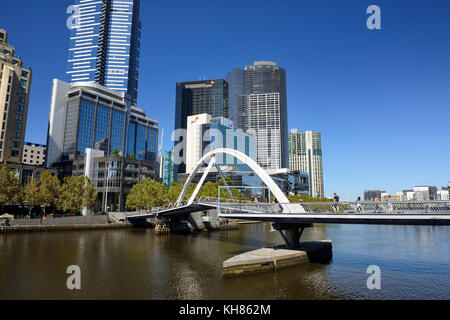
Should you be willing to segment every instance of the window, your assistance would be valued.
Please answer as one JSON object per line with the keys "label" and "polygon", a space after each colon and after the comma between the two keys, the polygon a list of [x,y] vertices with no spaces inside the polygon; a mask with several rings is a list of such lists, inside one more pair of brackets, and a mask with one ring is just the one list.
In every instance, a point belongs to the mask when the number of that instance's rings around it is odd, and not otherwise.
{"label": "window", "polygon": [[18,157],[19,155],[19,151],[17,150],[11,150],[11,157]]}
{"label": "window", "polygon": [[21,114],[16,114],[16,120],[19,121],[23,121],[23,115]]}
{"label": "window", "polygon": [[28,83],[28,81],[23,79],[20,80],[20,85],[24,87],[27,87]]}
{"label": "window", "polygon": [[24,99],[26,98],[22,96],[18,96],[17,101],[17,103],[24,104],[25,104],[26,99]]}
{"label": "window", "polygon": [[20,105],[17,105],[16,107],[16,111],[19,112],[24,112],[24,106]]}
{"label": "window", "polygon": [[21,138],[21,132],[14,132],[14,138],[19,139]]}
{"label": "window", "polygon": [[20,130],[22,130],[22,124],[20,123],[15,123],[15,129]]}
{"label": "window", "polygon": [[20,94],[26,95],[27,94],[27,90],[25,88],[21,87],[19,87],[19,90],[18,90]]}
{"label": "window", "polygon": [[28,72],[23,70],[21,73],[21,76],[25,78],[29,77],[28,76]]}
{"label": "window", "polygon": [[19,148],[20,146],[20,142],[18,141],[13,141],[12,144],[12,148]]}

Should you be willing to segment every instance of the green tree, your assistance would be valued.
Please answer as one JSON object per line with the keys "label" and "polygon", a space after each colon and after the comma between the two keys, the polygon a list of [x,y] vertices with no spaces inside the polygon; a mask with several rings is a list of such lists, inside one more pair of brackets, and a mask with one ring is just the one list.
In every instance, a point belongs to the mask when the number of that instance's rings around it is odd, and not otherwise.
{"label": "green tree", "polygon": [[119,152],[118,148],[115,148],[112,153],[113,156],[118,157],[120,155]]}
{"label": "green tree", "polygon": [[131,159],[135,159],[136,158],[135,153],[132,153],[130,156]]}
{"label": "green tree", "polygon": [[91,181],[87,177],[83,176],[72,176],[70,177],[66,177],[63,184],[60,189],[59,206],[64,212],[70,211],[71,215],[74,211],[78,213],[82,210],[82,208],[86,207],[91,210],[95,208],[95,203],[98,196],[97,192],[93,186]]}
{"label": "green tree", "polygon": [[39,186],[41,197],[41,203],[44,207],[44,212],[47,207],[53,207],[53,216],[58,203],[59,194],[61,188],[61,184],[58,178],[47,171],[41,173],[39,180],[40,186]]}
{"label": "green tree", "polygon": [[175,204],[182,191],[183,187],[184,186],[176,182],[173,182],[168,190],[167,195],[167,201],[172,204]]}
{"label": "green tree", "polygon": [[218,198],[218,184],[216,183],[208,182],[203,185],[198,194],[197,197],[201,197]]}
{"label": "green tree", "polygon": [[7,204],[11,204],[19,202],[21,193],[21,185],[18,179],[16,179],[15,174],[12,169],[11,166],[4,164],[0,170],[0,204],[2,208],[2,214],[4,211],[4,206]]}
{"label": "green tree", "polygon": [[127,198],[126,204],[128,208],[132,209],[143,210],[149,210],[154,207],[166,205],[168,201],[167,199],[168,189],[163,185],[148,178],[145,180],[140,182],[134,186],[131,191]]}
{"label": "green tree", "polygon": [[42,204],[42,194],[40,188],[40,183],[38,179],[31,179],[24,188],[24,203],[28,206],[29,212],[30,217],[31,215],[32,209]]}

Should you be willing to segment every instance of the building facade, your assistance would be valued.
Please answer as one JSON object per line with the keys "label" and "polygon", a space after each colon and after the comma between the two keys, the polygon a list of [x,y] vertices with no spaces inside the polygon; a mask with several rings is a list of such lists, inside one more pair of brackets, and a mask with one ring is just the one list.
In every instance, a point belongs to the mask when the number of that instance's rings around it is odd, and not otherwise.
{"label": "building facade", "polygon": [[415,186],[414,189],[414,200],[417,201],[429,201],[438,200],[438,193],[437,195],[438,190],[436,186]]}
{"label": "building facade", "polygon": [[8,44],[8,33],[4,30],[0,28],[0,116],[2,120],[1,124],[0,143],[0,162],[21,163],[23,158],[23,150],[27,120],[32,74],[31,69],[25,66],[20,58],[16,57],[14,47]]}
{"label": "building facade", "polygon": [[72,161],[79,157],[84,158],[86,149],[91,148],[103,151],[106,155],[125,156],[139,160],[156,162],[158,143],[158,122],[147,118],[144,110],[129,106],[129,101],[125,99],[125,93],[119,93],[95,83],[87,82],[68,84],[59,80],[54,80],[47,143],[48,147],[47,166],[51,167],[62,162]]}
{"label": "building facade", "polygon": [[158,122],[155,121],[146,117],[146,112],[142,109],[141,109],[132,106],[128,124],[126,149],[127,147],[126,157],[128,158],[146,161],[157,162],[158,137]]}
{"label": "building facade", "polygon": [[23,157],[22,163],[25,164],[39,166],[45,166],[46,160],[46,155],[47,147],[44,145],[37,144],[26,142],[24,146]]}
{"label": "building facade", "polygon": [[[228,83],[222,79],[216,79],[214,80],[206,80],[186,82],[181,82],[176,84],[176,99],[175,122],[175,130],[180,129],[187,129],[187,117],[200,114],[208,114],[215,118],[220,117],[228,118],[229,110],[229,98]],[[177,164],[175,171],[178,173],[186,173],[186,152],[186,137],[175,137],[174,145],[176,150],[182,150],[177,154],[172,155],[178,159],[184,159],[181,164]],[[179,132],[180,136],[183,133]]]}
{"label": "building facade", "polygon": [[176,104],[175,125],[175,129],[187,129],[187,119],[189,116],[201,114],[208,114],[215,118],[216,117],[223,117],[228,118],[229,112],[229,98],[228,83],[222,79],[216,79],[214,80],[208,80],[185,82],[177,83],[176,88]]}
{"label": "building facade", "polygon": [[75,176],[88,176],[99,193],[96,205],[96,212],[115,211],[125,211],[126,198],[134,185],[148,178],[153,180],[157,180],[157,165],[153,162],[145,161],[127,158],[120,156],[108,156],[102,155],[103,151],[88,149],[86,157],[78,158],[72,162],[71,174]]}
{"label": "building facade", "polygon": [[258,160],[257,161],[260,166],[266,169],[275,169],[288,168],[289,164],[288,145],[288,126],[286,76],[286,71],[273,62],[267,61],[257,61],[251,66],[246,66],[244,70],[236,68],[229,73],[226,78],[230,86],[230,119],[236,123],[236,128],[241,129],[254,135],[257,137]]}
{"label": "building facade", "polygon": [[381,201],[381,195],[387,193],[386,191],[378,190],[366,190],[364,193],[364,201],[374,201],[377,195]]}
{"label": "building facade", "polygon": [[119,92],[125,92],[134,106],[137,101],[141,32],[140,9],[140,0],[75,0],[75,15],[73,16],[69,50],[68,67],[69,83],[92,81]]}
{"label": "building facade", "polygon": [[[256,160],[256,139],[251,135],[245,133],[241,130],[236,130],[231,121],[223,117],[214,118],[208,114],[201,114],[188,117],[187,122],[186,148],[187,152],[186,159],[186,173],[190,173],[197,165],[200,159],[206,154],[214,149],[225,148],[237,150]],[[228,155],[221,155],[216,157],[217,164],[223,167],[223,171],[249,170],[247,166],[241,163],[233,157]]]}
{"label": "building facade", "polygon": [[310,196],[323,198],[324,196],[323,160],[321,134],[313,131],[300,132],[296,129],[293,129],[289,135],[289,161],[291,170],[301,170],[305,171],[309,174],[310,184]]}

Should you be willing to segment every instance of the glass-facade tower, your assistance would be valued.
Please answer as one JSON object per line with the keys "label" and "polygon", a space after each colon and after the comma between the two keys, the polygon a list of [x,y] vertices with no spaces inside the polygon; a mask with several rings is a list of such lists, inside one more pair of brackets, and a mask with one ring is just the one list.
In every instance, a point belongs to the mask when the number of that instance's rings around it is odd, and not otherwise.
{"label": "glass-facade tower", "polygon": [[69,82],[91,81],[107,87],[118,92],[126,92],[133,105],[137,103],[141,30],[140,11],[140,0],[75,0],[76,12],[72,19],[73,27],[71,31],[68,65]]}
{"label": "glass-facade tower", "polygon": [[[189,116],[203,114],[208,114],[215,118],[220,117],[228,118],[229,112],[229,87],[228,82],[222,79],[217,79],[213,80],[206,80],[186,82],[177,83],[176,88],[176,101],[175,124],[175,129],[187,129],[187,119]],[[184,173],[186,169],[185,163],[176,166],[175,172]],[[183,158],[186,156],[182,150],[181,154],[175,154],[172,156]],[[180,140],[175,142],[175,146],[182,142],[186,148],[186,141]]]}
{"label": "glass-facade tower", "polygon": [[286,80],[286,71],[273,62],[267,61],[259,61],[250,66],[246,66],[244,70],[239,68],[235,68],[227,75],[226,79],[229,84],[230,98],[229,106],[230,108],[230,119],[234,121],[236,127],[257,136],[258,162],[264,169],[273,169],[288,168],[289,164],[288,137],[287,95]]}

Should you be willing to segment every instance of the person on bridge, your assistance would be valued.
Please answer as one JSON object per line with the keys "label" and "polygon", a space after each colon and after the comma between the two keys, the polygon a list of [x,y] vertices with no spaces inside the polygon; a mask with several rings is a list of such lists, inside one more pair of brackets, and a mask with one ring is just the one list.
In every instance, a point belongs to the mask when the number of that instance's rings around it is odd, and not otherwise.
{"label": "person on bridge", "polygon": [[393,212],[393,208],[392,199],[390,195],[389,195],[387,200],[388,204],[388,211],[391,215]]}
{"label": "person on bridge", "polygon": [[334,193],[334,202],[333,209],[335,213],[339,213],[340,210],[339,205],[340,199],[338,195],[336,194],[338,193]]}
{"label": "person on bridge", "polygon": [[361,197],[358,197],[357,202],[356,200],[357,204],[357,213],[362,213]]}
{"label": "person on bridge", "polygon": [[380,200],[379,195],[377,195],[374,200],[375,209],[375,213],[379,213],[380,209],[380,205],[379,204]]}

